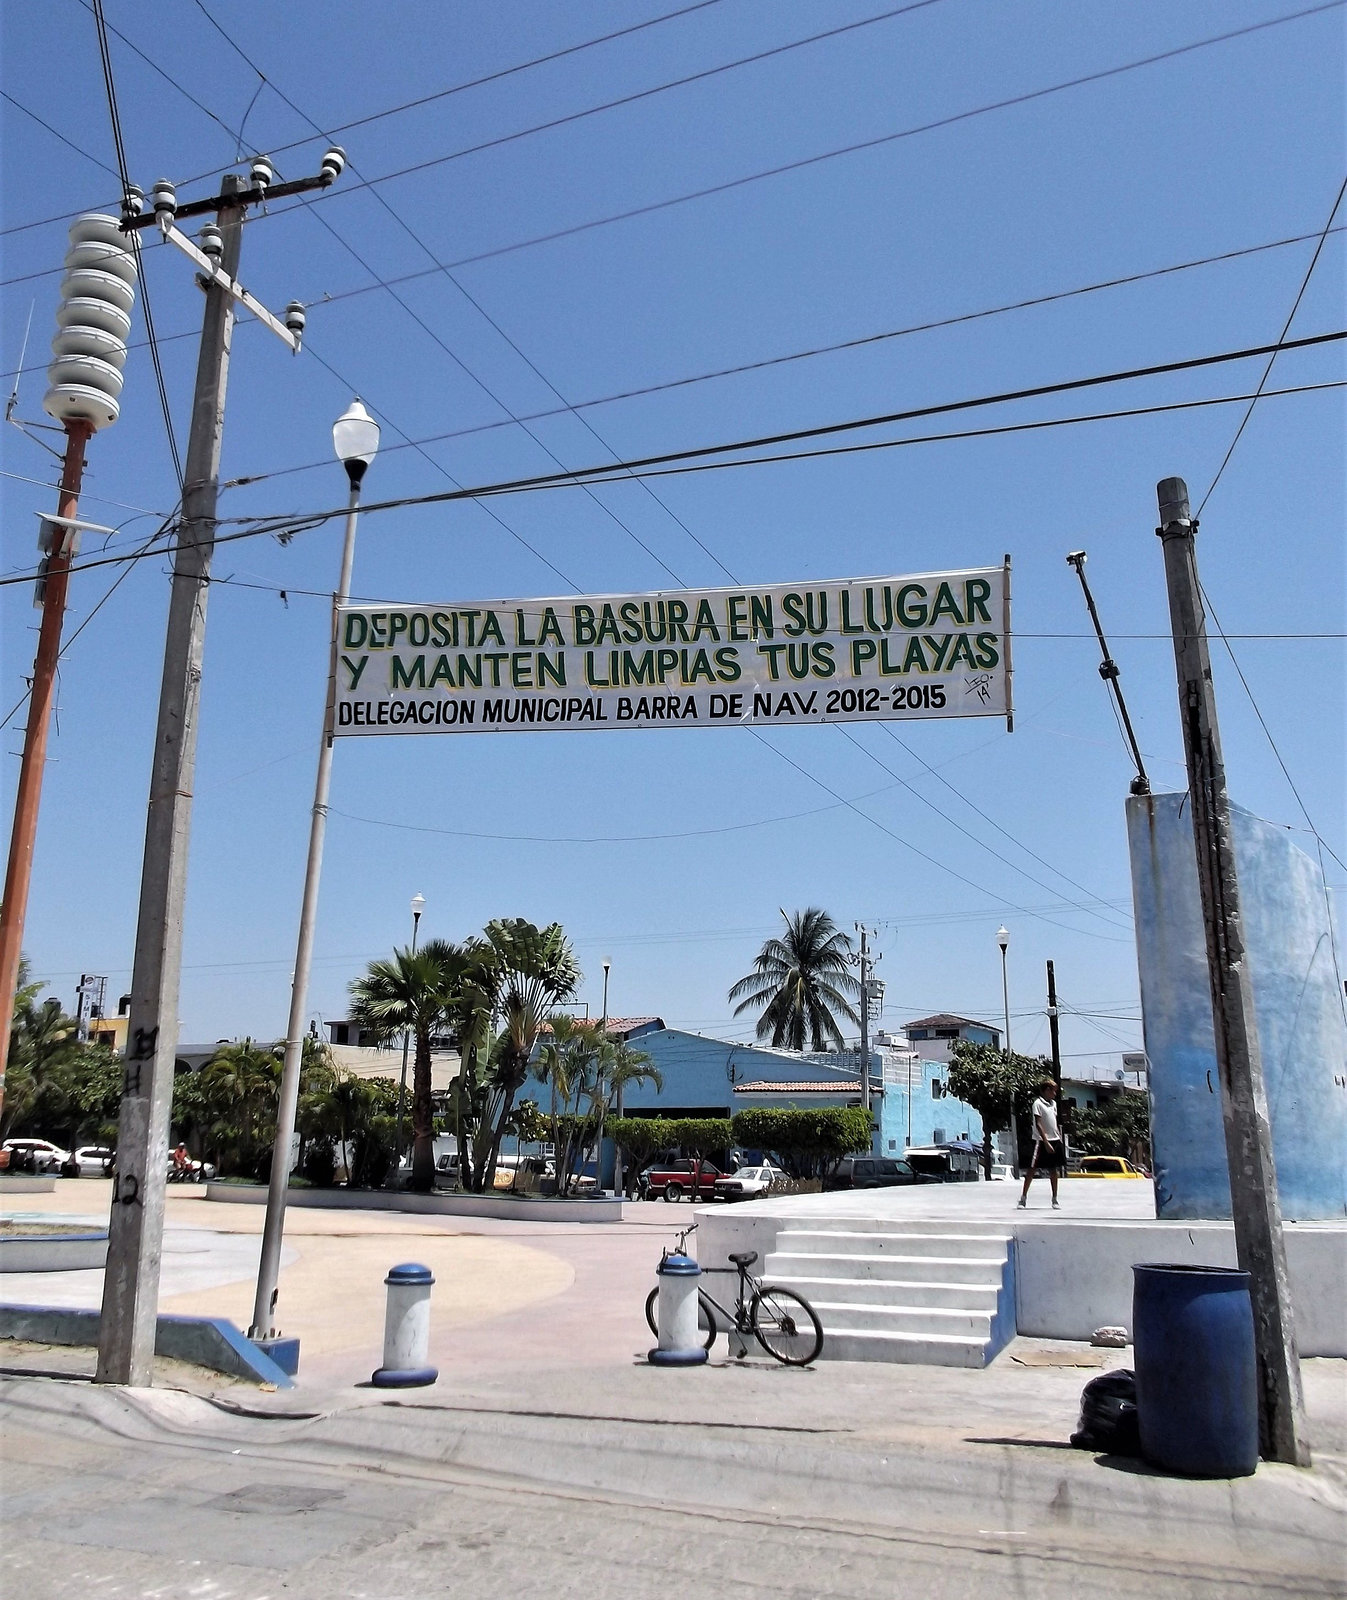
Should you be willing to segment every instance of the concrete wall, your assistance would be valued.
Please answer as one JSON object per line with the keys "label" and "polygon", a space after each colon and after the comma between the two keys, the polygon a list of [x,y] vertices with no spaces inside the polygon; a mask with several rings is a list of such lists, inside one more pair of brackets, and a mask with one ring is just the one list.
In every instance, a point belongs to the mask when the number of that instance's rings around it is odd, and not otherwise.
{"label": "concrete wall", "polygon": [[880,1152],[899,1154],[907,1145],[920,1146],[932,1144],[938,1131],[943,1141],[965,1138],[980,1144],[983,1134],[981,1118],[971,1107],[943,1092],[937,1099],[933,1085],[944,1087],[948,1069],[947,1063],[922,1059],[911,1064],[909,1095],[907,1062],[901,1060],[885,1067],[885,1094],[880,1107]]}
{"label": "concrete wall", "polygon": [[[1086,1340],[1101,1325],[1125,1326],[1131,1333],[1133,1263],[1236,1266],[1233,1226],[1219,1223],[1072,1222],[1063,1227],[1056,1218],[1039,1223],[1015,1221],[1018,1332],[1023,1335]],[[1286,1226],[1285,1241],[1300,1355],[1347,1357],[1347,1227],[1306,1224]]]}
{"label": "concrete wall", "polygon": [[[1288,831],[1235,808],[1235,840],[1248,950],[1283,1215],[1288,1219],[1340,1219],[1347,1215],[1347,1030],[1321,873],[1315,863],[1291,841]],[[1149,1064],[1157,1212],[1163,1218],[1222,1219],[1231,1214],[1205,946],[1191,822],[1186,794],[1131,797],[1127,809],[1145,1041]]]}

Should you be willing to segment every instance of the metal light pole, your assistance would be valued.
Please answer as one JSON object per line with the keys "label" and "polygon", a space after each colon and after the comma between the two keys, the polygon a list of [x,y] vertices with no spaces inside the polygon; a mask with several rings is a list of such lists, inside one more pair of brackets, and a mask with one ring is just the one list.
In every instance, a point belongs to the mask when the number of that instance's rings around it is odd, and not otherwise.
{"label": "metal light pole", "polygon": [[[996,936],[1001,955],[1003,985],[1004,1051],[1007,1069],[1011,1061],[1011,1038],[1008,987],[1007,952],[1010,937],[1007,928],[1003,925],[998,928]],[[1010,1128],[1012,1139],[1012,1175],[1019,1177],[1019,1143],[1017,1117],[1012,1094],[1011,1103]]]}
{"label": "metal light pole", "polygon": [[[605,1089],[600,1106],[598,1134],[595,1161],[595,1194],[602,1193],[602,1157],[603,1135],[607,1098]],[[608,957],[603,960],[603,987],[601,1032],[603,1043],[607,1043],[608,1001],[608,992],[611,961]],[[615,1153],[615,1192],[617,1192],[617,1176],[620,1160]],[[617,1114],[621,1116],[621,1090],[619,1086],[618,1093],[619,1098]]]}
{"label": "metal light pole", "polygon": [[338,587],[334,599],[328,682],[313,804],[297,946],[260,1263],[250,1337],[254,1339],[276,1338],[275,1312],[291,1153],[301,1076],[303,1044],[331,777],[338,640],[338,607],[349,597],[361,482],[378,449],[379,428],[357,399],[333,427],[334,447],[348,474],[349,498]]}
{"label": "metal light pole", "polygon": [[[409,1058],[410,1028],[404,1030],[397,1117],[395,1133],[395,1151],[393,1169],[393,1180],[396,1187],[400,1170],[404,1106]],[[419,924],[426,899],[418,893],[410,901],[413,916],[412,955],[416,953]]]}

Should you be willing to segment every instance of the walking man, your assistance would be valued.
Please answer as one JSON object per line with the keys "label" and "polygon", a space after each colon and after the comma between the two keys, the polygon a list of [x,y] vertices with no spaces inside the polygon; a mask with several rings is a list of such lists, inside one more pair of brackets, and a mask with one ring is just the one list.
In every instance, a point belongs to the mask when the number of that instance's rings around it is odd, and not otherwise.
{"label": "walking man", "polygon": [[1025,1176],[1018,1208],[1026,1208],[1030,1186],[1040,1167],[1047,1172],[1051,1188],[1053,1209],[1059,1209],[1058,1189],[1059,1175],[1065,1164],[1065,1147],[1059,1131],[1056,1102],[1057,1086],[1053,1079],[1045,1079],[1040,1086],[1038,1096],[1033,1102],[1031,1115],[1034,1133],[1034,1146],[1030,1165]]}

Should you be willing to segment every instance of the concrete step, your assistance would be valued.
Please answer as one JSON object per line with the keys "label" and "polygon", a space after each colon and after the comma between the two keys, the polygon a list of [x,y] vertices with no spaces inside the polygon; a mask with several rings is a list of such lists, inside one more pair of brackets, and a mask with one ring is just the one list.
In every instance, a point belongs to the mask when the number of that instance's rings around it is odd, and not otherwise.
{"label": "concrete step", "polygon": [[957,1217],[936,1218],[864,1216],[817,1216],[811,1214],[806,1220],[796,1216],[781,1219],[785,1229],[802,1228],[812,1232],[905,1233],[946,1235],[950,1234],[1009,1237],[1014,1232],[1011,1222]]}
{"label": "concrete step", "polygon": [[974,1283],[807,1276],[776,1269],[774,1257],[769,1257],[763,1280],[792,1288],[816,1305],[825,1301],[853,1305],[898,1305],[915,1309],[937,1308],[994,1313],[997,1308],[1000,1280]]}
{"label": "concrete step", "polygon": [[949,1230],[939,1233],[926,1233],[892,1230],[882,1231],[826,1230],[811,1229],[782,1229],[777,1236],[777,1248],[795,1253],[866,1255],[935,1256],[944,1257],[963,1256],[1004,1259],[1012,1237],[1008,1234],[972,1234]]}
{"label": "concrete step", "polygon": [[897,1282],[924,1282],[1000,1286],[1006,1257],[990,1258],[845,1254],[823,1255],[816,1252],[796,1253],[790,1250],[777,1250],[769,1255],[764,1277],[778,1278],[813,1277],[835,1279],[870,1279],[891,1284]]}
{"label": "concrete step", "polygon": [[827,1336],[865,1331],[922,1336],[932,1335],[971,1339],[985,1345],[991,1338],[993,1312],[964,1309],[916,1308],[903,1306],[844,1303],[814,1300],[812,1303]]}
{"label": "concrete step", "polygon": [[983,1339],[933,1334],[912,1334],[863,1330],[833,1333],[826,1332],[820,1359],[829,1360],[867,1361],[980,1368],[987,1364],[987,1342]]}

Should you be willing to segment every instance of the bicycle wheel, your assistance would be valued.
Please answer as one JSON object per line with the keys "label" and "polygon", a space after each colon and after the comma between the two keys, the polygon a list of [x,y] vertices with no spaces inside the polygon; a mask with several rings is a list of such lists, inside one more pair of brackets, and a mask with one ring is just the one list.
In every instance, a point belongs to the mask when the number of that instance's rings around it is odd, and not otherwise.
{"label": "bicycle wheel", "polygon": [[[713,1310],[704,1297],[699,1295],[698,1320],[699,1332],[703,1335],[702,1346],[709,1351],[713,1346],[717,1332]],[[657,1306],[658,1302],[658,1285],[650,1291],[645,1303],[645,1317],[651,1332],[658,1338]]]}
{"label": "bicycle wheel", "polygon": [[758,1341],[767,1352],[783,1364],[804,1366],[815,1360],[822,1349],[823,1330],[813,1309],[803,1297],[791,1290],[773,1286],[759,1286],[754,1295],[750,1312],[752,1330]]}

